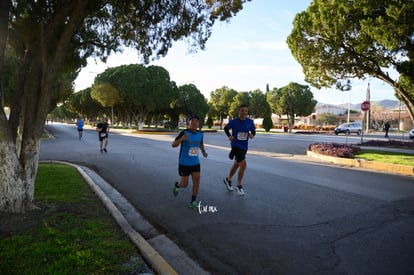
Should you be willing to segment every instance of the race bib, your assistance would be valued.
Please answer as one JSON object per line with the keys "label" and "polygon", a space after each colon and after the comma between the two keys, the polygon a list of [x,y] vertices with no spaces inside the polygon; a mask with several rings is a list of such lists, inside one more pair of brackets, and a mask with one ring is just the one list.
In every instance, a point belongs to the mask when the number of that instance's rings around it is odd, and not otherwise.
{"label": "race bib", "polygon": [[197,156],[198,154],[198,152],[199,148],[197,147],[191,147],[189,150],[189,156]]}
{"label": "race bib", "polygon": [[106,137],[106,133],[100,133],[100,137]]}
{"label": "race bib", "polygon": [[247,140],[248,138],[248,132],[238,132],[237,135],[237,139],[240,140]]}

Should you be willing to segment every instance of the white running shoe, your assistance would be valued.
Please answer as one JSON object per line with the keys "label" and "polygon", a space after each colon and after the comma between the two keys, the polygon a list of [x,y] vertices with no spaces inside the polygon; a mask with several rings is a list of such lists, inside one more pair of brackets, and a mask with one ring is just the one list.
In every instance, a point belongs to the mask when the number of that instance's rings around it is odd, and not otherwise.
{"label": "white running shoe", "polygon": [[231,181],[228,180],[227,177],[224,179],[223,180],[224,184],[225,184],[227,189],[229,190],[227,191],[233,191],[233,187],[231,185]]}
{"label": "white running shoe", "polygon": [[243,196],[245,195],[245,193],[242,187],[237,186],[236,188],[238,195]]}

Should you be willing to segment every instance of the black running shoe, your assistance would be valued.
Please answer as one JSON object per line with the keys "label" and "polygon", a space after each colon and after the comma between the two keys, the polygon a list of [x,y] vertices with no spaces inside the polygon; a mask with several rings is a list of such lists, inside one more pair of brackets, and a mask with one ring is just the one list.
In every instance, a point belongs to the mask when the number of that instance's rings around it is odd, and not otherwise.
{"label": "black running shoe", "polygon": [[233,187],[231,185],[231,181],[228,180],[227,177],[224,179],[223,180],[224,184],[225,184],[227,189],[229,190],[227,191],[233,191]]}

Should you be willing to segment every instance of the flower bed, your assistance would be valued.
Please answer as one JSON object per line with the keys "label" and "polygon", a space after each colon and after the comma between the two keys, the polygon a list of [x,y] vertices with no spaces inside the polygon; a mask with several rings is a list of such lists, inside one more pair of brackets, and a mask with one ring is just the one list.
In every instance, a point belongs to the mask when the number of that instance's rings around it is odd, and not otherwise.
{"label": "flower bed", "polygon": [[355,154],[361,151],[362,150],[358,147],[350,145],[331,143],[315,143],[309,145],[308,150],[319,154],[336,157],[345,158],[354,158]]}

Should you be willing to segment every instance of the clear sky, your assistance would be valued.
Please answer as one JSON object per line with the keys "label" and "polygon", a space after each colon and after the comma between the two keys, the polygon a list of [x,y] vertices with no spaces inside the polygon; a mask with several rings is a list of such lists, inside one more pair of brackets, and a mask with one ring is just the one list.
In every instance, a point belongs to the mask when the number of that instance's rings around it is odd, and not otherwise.
{"label": "clear sky", "polygon": [[[290,82],[306,84],[301,66],[293,57],[286,43],[286,39],[293,27],[292,23],[295,14],[306,9],[312,0],[283,1],[279,0],[254,0],[245,5],[243,10],[228,22],[217,22],[210,38],[207,42],[205,50],[189,54],[185,42],[176,42],[166,56],[149,64],[161,66],[169,71],[171,80],[175,81],[178,85],[192,83],[209,99],[210,92],[223,86],[227,86],[239,92],[259,89],[264,92],[268,83],[270,89],[283,87]],[[372,79],[354,80],[351,92],[341,92],[333,88],[319,90],[311,88],[315,98],[319,103],[341,104],[350,102],[356,104],[364,101],[368,83],[370,81],[371,100],[391,99],[396,100],[393,89],[382,81]],[[106,64],[89,60],[88,65],[80,73],[75,83],[75,90],[78,91],[91,86],[95,76],[109,67],[115,67],[123,64],[140,63],[137,54],[132,50],[127,50],[122,54],[117,54],[110,57]]]}

